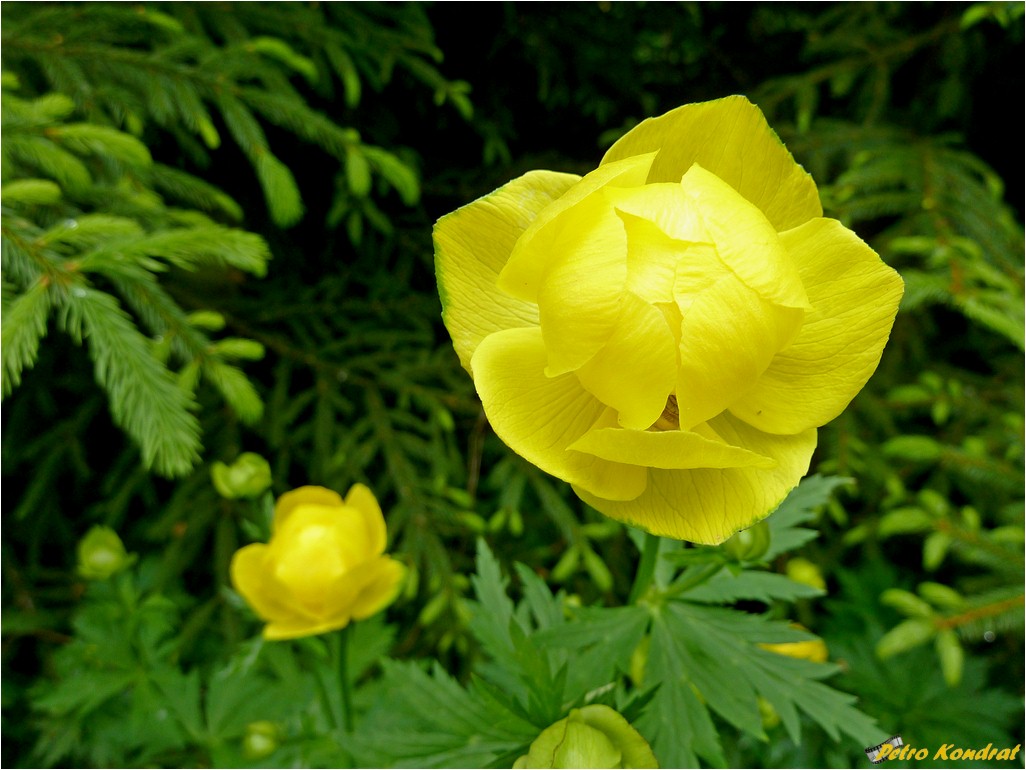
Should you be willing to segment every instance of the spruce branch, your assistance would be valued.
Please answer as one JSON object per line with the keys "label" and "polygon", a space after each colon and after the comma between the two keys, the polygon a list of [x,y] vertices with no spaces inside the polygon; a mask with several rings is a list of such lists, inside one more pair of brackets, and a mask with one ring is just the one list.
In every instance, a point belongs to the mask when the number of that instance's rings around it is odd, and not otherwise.
{"label": "spruce branch", "polygon": [[155,358],[147,341],[113,297],[85,285],[75,285],[60,298],[60,321],[65,330],[76,339],[89,339],[88,348],[97,380],[109,394],[112,417],[140,446],[145,463],[165,476],[180,476],[188,472],[199,458],[199,424],[192,412],[194,405],[186,393],[177,386],[167,369]]}

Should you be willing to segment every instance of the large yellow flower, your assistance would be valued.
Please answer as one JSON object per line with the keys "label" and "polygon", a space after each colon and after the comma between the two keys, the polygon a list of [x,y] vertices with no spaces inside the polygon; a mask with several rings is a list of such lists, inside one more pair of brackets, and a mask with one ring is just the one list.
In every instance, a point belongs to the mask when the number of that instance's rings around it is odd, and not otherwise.
{"label": "large yellow flower", "polygon": [[514,450],[544,470],[571,483],[580,498],[607,515],[657,534],[713,544],[766,516],[807,472],[818,428],[838,415],[861,389],[878,364],[902,294],[902,280],[862,241],[837,221],[823,218],[817,187],[768,126],[759,108],[739,96],[679,108],[640,124],[609,149],[599,168],[583,177],[547,171],[532,171],[438,221],[435,230],[436,268],[445,321],[463,366],[471,373],[493,429]]}
{"label": "large yellow flower", "polygon": [[386,527],[382,512],[372,492],[362,484],[353,485],[344,501],[338,493],[322,487],[306,486],[282,495],[275,506],[272,537],[268,544],[251,544],[237,551],[231,563],[231,583],[266,623],[263,633],[266,639],[287,639],[323,633],[373,615],[391,603],[397,595],[404,572],[403,565],[385,555]]}

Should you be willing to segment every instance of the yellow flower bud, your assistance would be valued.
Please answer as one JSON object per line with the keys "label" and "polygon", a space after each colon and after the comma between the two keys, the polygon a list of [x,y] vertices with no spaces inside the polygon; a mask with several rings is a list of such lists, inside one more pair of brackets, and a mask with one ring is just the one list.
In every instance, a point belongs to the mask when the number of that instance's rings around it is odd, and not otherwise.
{"label": "yellow flower bud", "polygon": [[531,745],[528,754],[521,756],[513,765],[514,769],[529,768],[658,768],[658,763],[649,745],[622,715],[605,705],[595,704],[572,710],[568,716],[545,729]]}
{"label": "yellow flower bud", "polygon": [[[762,648],[780,655],[817,662],[826,662],[829,658],[829,653],[824,641],[819,638],[800,642],[782,643],[773,644],[763,643],[758,646]],[[804,627],[798,624],[791,624],[795,628],[802,631],[807,631]]]}
{"label": "yellow flower bud", "polygon": [[826,584],[821,571],[817,565],[806,559],[800,557],[796,557],[791,559],[787,562],[786,569],[787,577],[796,582],[801,583],[820,590],[826,591]]}
{"label": "yellow flower bud", "polygon": [[866,244],[836,220],[824,218],[816,185],[780,142],[757,107],[741,96],[685,106],[639,124],[609,149],[598,168],[585,176],[534,170],[439,220],[435,229],[436,272],[444,319],[462,364],[472,376],[494,432],[515,451],[545,471],[568,482],[585,502],[608,516],[660,535],[714,545],[770,513],[808,470],[818,428],[838,416],[874,372],[889,334],[903,289],[901,278]]}
{"label": "yellow flower bud", "polygon": [[244,452],[230,466],[220,462],[213,463],[211,467],[212,482],[220,495],[226,499],[247,498],[255,498],[271,486],[272,478],[270,465],[261,455],[250,452]]}
{"label": "yellow flower bud", "polygon": [[385,554],[386,525],[376,498],[366,486],[356,483],[345,498],[323,487],[306,486],[280,496],[275,508],[272,537],[268,544],[253,544],[236,551],[231,564],[231,583],[265,622],[264,635],[266,639],[286,639],[318,634],[344,627],[351,621],[363,619],[379,612],[394,600],[400,589],[405,567]]}
{"label": "yellow flower bud", "polygon": [[130,566],[135,560],[135,555],[127,553],[122,541],[115,531],[107,527],[96,525],[91,528],[78,544],[78,572],[82,577],[92,580],[104,580]]}

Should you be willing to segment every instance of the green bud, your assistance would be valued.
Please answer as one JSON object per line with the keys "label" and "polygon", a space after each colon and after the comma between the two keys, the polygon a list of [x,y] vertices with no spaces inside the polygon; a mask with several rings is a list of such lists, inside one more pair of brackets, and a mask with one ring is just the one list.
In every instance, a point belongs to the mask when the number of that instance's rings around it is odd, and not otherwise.
{"label": "green bud", "polygon": [[280,731],[274,723],[267,721],[258,721],[248,724],[243,740],[243,754],[247,759],[254,760],[263,759],[276,751],[279,745]]}
{"label": "green bud", "polygon": [[269,464],[261,455],[250,452],[246,452],[241,454],[233,464],[229,466],[221,462],[214,462],[211,468],[212,481],[219,494],[226,499],[255,498],[270,487],[272,478]]}
{"label": "green bud", "polygon": [[78,544],[78,571],[81,576],[90,580],[105,580],[133,564],[136,557],[127,553],[121,540],[115,531],[107,527],[96,525],[91,528]]}
{"label": "green bud", "polygon": [[531,745],[528,753],[515,761],[513,768],[658,768],[658,763],[648,743],[619,713],[605,705],[594,704],[571,710],[568,716],[545,729]]}
{"label": "green bud", "polygon": [[737,561],[758,561],[767,551],[771,542],[771,534],[768,522],[764,520],[748,528],[739,531],[724,543],[723,547],[727,554]]}
{"label": "green bud", "polygon": [[779,714],[771,703],[760,695],[757,700],[757,703],[762,724],[764,730],[770,730],[780,724],[781,720]]}

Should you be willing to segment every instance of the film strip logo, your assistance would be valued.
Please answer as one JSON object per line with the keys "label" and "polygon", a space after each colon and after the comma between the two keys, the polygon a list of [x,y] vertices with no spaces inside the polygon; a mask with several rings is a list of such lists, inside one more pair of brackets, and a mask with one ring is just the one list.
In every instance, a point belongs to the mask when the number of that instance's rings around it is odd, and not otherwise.
{"label": "film strip logo", "polygon": [[[865,753],[870,762],[874,764],[880,764],[888,755],[893,757],[897,754],[894,750],[904,745],[900,735],[896,735],[875,746],[865,748]],[[884,746],[889,746],[893,748],[886,752],[882,751]]]}

